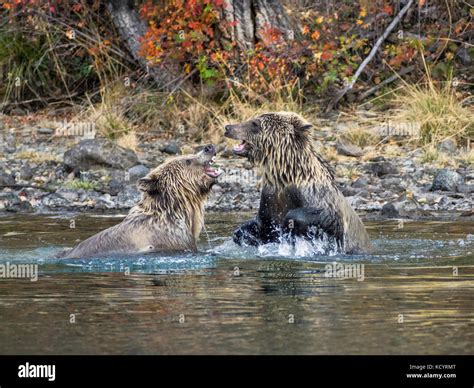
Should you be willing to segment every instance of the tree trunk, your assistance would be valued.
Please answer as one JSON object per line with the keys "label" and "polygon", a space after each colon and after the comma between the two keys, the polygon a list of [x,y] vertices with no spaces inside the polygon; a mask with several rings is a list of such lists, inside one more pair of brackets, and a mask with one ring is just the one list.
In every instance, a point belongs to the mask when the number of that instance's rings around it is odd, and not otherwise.
{"label": "tree trunk", "polygon": [[155,68],[149,68],[145,59],[139,54],[140,48],[140,38],[147,32],[147,25],[145,21],[141,19],[138,13],[134,8],[133,1],[127,0],[110,0],[108,3],[108,9],[113,23],[120,35],[122,39],[126,44],[133,58],[154,80],[158,87],[169,90],[173,89],[177,85],[183,86],[184,80],[184,76],[180,73],[178,68],[165,67]]}
{"label": "tree trunk", "polygon": [[[224,38],[236,42],[239,50],[249,50],[254,48],[256,42],[263,39],[265,32],[272,28],[278,30],[285,41],[294,40],[294,33],[289,19],[284,9],[278,0],[226,0],[226,5],[223,12],[223,16],[227,22],[231,23],[231,27],[224,31]],[[154,80],[158,87],[169,90],[175,90],[182,87],[190,87],[190,80],[180,70],[178,66],[172,65],[163,65],[158,68],[148,67],[146,60],[139,54],[140,48],[140,38],[146,33],[147,25],[145,21],[141,19],[131,0],[108,0],[108,8],[112,21],[122,39],[126,44],[133,58]]]}
{"label": "tree trunk", "polygon": [[227,22],[231,23],[230,33],[227,37],[236,42],[241,49],[248,50],[254,48],[256,42],[263,39],[263,34],[270,29],[277,29],[286,41],[294,39],[294,32],[289,19],[284,9],[278,0],[227,0],[224,10],[224,16]]}

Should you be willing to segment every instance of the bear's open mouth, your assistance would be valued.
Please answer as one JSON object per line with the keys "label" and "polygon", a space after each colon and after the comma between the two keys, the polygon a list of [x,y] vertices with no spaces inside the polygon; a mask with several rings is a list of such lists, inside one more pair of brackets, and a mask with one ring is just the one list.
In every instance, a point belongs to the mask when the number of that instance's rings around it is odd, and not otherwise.
{"label": "bear's open mouth", "polygon": [[222,173],[222,171],[215,170],[211,165],[216,162],[215,161],[216,159],[214,155],[205,167],[205,173],[209,176],[213,178],[218,178]]}
{"label": "bear's open mouth", "polygon": [[239,155],[245,156],[246,155],[248,151],[247,146],[247,144],[245,140],[242,140],[240,144],[234,147],[233,150],[234,154]]}

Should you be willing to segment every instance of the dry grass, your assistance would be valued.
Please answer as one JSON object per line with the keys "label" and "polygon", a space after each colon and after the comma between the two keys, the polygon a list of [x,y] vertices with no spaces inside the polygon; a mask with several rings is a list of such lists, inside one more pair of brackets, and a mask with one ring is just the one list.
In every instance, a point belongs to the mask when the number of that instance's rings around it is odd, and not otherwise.
{"label": "dry grass", "polygon": [[377,145],[379,141],[379,137],[369,130],[361,127],[355,127],[349,130],[348,130],[341,134],[341,138],[346,141],[355,145],[361,148],[364,148],[368,146],[373,146]]}
{"label": "dry grass", "polygon": [[86,110],[80,115],[83,120],[95,123],[97,131],[108,139],[115,140],[127,134],[134,129],[134,124],[125,116],[126,112],[120,102],[121,100],[126,94],[124,87],[117,83],[116,83],[108,88],[104,88],[101,93],[101,102],[97,104],[90,103]]}
{"label": "dry grass", "polygon": [[396,122],[413,123],[419,127],[420,131],[420,135],[417,143],[422,145],[435,144],[447,138],[455,138],[461,141],[474,136],[474,112],[472,108],[465,107],[459,99],[451,82],[447,82],[442,86],[436,86],[428,76],[428,82],[421,85],[410,85],[406,84],[394,97],[394,102],[398,108],[394,110],[392,120]]}
{"label": "dry grass", "polygon": [[458,160],[463,164],[474,167],[474,150],[472,149],[468,150],[465,150],[460,152],[458,156]]}
{"label": "dry grass", "polygon": [[48,162],[52,161],[57,162],[59,162],[58,156],[48,153],[33,151],[22,151],[18,153],[17,152],[16,157],[21,160],[29,160],[30,162],[39,164]]}
{"label": "dry grass", "polygon": [[336,149],[333,147],[324,147],[319,150],[322,156],[328,161],[332,161],[334,162],[339,160],[340,159],[340,155],[338,154]]}
{"label": "dry grass", "polygon": [[137,135],[135,131],[130,131],[130,132],[123,135],[116,140],[116,144],[124,148],[129,149],[133,151],[137,151],[139,142],[138,139]]}
{"label": "dry grass", "polygon": [[443,152],[439,151],[434,145],[429,145],[425,147],[424,146],[422,155],[417,159],[424,164],[429,164],[433,166],[442,168],[449,167],[456,168],[459,166],[459,162],[458,158],[453,157],[453,155],[449,155]]}
{"label": "dry grass", "polygon": [[315,105],[303,105],[303,97],[296,82],[287,84],[277,83],[269,86],[268,91],[264,94],[255,93],[250,82],[243,81],[227,80],[228,88],[219,94],[205,93],[191,94],[182,89],[172,93],[160,92],[144,86],[137,85],[126,87],[121,79],[109,83],[105,81],[100,96],[100,103],[92,103],[91,99],[88,106],[80,115],[79,119],[95,123],[98,132],[109,139],[117,141],[124,137],[123,142],[128,143],[129,133],[144,133],[151,130],[162,138],[179,138],[191,142],[208,142],[219,143],[223,141],[224,125],[233,122],[243,121],[265,112],[286,110],[299,113],[316,124]]}
{"label": "dry grass", "polygon": [[360,169],[356,166],[337,166],[336,169],[336,174],[337,176],[345,178],[349,180],[354,180],[358,178],[362,173]]}
{"label": "dry grass", "polygon": [[[296,85],[286,85],[278,89],[272,90],[269,96],[256,95],[248,85],[239,84],[240,92],[235,89],[231,88],[220,99],[202,94],[197,97],[181,90],[172,96],[162,96],[160,115],[160,125],[163,130],[173,137],[183,137],[190,141],[219,143],[223,141],[224,125],[229,123],[247,120],[264,112],[286,110],[294,111],[301,114],[311,120],[309,109],[302,110],[301,96],[294,97]],[[229,84],[235,81],[228,80]],[[159,109],[155,104],[154,109]]]}

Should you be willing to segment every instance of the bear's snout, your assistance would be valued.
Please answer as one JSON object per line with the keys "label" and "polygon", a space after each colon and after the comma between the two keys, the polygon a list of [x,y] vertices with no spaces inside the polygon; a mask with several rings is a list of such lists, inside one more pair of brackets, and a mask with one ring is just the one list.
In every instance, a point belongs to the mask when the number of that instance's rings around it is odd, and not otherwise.
{"label": "bear's snout", "polygon": [[209,154],[214,155],[216,154],[216,150],[213,144],[209,144],[204,147],[204,153],[205,153]]}
{"label": "bear's snout", "polygon": [[224,136],[232,139],[236,139],[235,131],[234,130],[234,126],[232,125],[225,125],[224,127],[225,131]]}

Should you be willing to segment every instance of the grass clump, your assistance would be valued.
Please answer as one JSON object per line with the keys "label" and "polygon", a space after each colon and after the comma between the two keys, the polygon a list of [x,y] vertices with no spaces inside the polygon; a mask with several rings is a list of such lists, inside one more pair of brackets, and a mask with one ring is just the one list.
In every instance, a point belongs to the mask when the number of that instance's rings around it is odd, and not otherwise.
{"label": "grass clump", "polygon": [[348,130],[341,134],[341,139],[359,147],[364,148],[368,146],[373,146],[378,144],[379,140],[378,136],[377,136],[372,132],[366,129],[359,127],[355,127],[355,128]]}
{"label": "grass clump", "polygon": [[447,138],[454,138],[461,141],[474,137],[474,112],[472,108],[464,106],[462,101],[456,95],[455,89],[450,81],[444,83],[444,86],[435,85],[429,77],[428,82],[422,85],[411,85],[407,84],[395,95],[394,102],[398,106],[393,117],[395,121],[415,124],[419,130],[419,135],[417,139],[417,143],[423,145],[432,144],[436,144]]}
{"label": "grass clump", "polygon": [[29,160],[30,162],[38,164],[50,162],[59,162],[59,160],[57,156],[49,153],[33,151],[31,150],[24,150],[26,151],[21,151],[16,154],[16,158],[23,160]]}
{"label": "grass clump", "polygon": [[77,190],[82,189],[88,191],[96,190],[97,188],[97,183],[86,179],[75,179],[70,182],[67,183],[66,186],[68,188]]}

